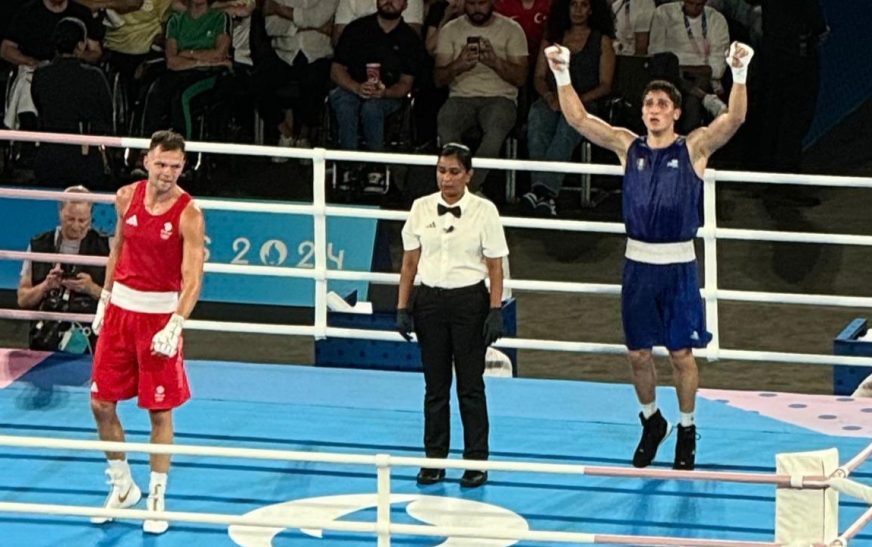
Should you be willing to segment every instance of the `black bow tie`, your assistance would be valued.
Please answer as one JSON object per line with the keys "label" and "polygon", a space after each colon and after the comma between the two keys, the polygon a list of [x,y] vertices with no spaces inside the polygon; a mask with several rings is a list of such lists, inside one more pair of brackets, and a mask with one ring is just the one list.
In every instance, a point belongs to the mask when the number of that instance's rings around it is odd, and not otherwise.
{"label": "black bow tie", "polygon": [[441,204],[437,204],[437,210],[439,216],[449,213],[453,215],[457,218],[461,218],[461,210],[460,206],[448,207]]}

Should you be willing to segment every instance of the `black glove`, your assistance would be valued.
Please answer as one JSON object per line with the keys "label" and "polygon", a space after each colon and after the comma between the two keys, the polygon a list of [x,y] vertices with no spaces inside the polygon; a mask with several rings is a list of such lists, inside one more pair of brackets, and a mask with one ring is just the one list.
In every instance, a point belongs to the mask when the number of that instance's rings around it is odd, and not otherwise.
{"label": "black glove", "polygon": [[491,308],[484,323],[483,334],[485,346],[489,346],[500,338],[505,334],[504,330],[502,312],[501,308]]}
{"label": "black glove", "polygon": [[413,330],[413,319],[408,309],[404,308],[397,309],[396,320],[396,329],[407,341],[411,342],[412,340],[411,334]]}

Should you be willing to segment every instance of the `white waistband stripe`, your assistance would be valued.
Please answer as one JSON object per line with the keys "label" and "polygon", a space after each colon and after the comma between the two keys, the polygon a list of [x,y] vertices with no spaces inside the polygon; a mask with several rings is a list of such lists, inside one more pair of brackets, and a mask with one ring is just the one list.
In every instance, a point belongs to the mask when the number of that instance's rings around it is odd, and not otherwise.
{"label": "white waistband stripe", "polygon": [[652,243],[644,242],[628,238],[625,255],[628,259],[643,263],[660,265],[684,263],[695,261],[695,252],[693,241],[689,241],[670,243]]}
{"label": "white waistband stripe", "polygon": [[125,310],[142,313],[173,313],[177,310],[178,302],[178,292],[157,292],[141,291],[130,288],[120,283],[114,282],[111,292],[111,303]]}

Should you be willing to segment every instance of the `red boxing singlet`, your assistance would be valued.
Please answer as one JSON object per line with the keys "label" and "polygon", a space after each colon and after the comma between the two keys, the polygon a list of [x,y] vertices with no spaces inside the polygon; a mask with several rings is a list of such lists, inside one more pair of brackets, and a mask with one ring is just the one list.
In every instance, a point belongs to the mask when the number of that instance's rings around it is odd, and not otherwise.
{"label": "red boxing singlet", "polygon": [[179,225],[181,214],[192,198],[188,193],[182,193],[169,210],[160,215],[153,215],[145,209],[145,193],[147,186],[147,180],[137,182],[133,197],[122,219],[124,240],[115,269],[114,280],[132,289],[153,292],[176,292],[181,291],[183,246]]}

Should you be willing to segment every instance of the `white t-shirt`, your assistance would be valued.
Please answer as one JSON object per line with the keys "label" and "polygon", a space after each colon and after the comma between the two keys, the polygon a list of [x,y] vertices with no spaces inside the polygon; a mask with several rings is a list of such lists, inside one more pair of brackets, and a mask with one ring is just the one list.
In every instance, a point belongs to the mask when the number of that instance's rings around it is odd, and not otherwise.
{"label": "white t-shirt", "polygon": [[[492,22],[485,26],[474,26],[466,16],[457,17],[444,25],[439,33],[435,54],[438,64],[440,56],[450,62],[457,58],[470,36],[481,36],[489,40],[497,57],[504,59],[512,57],[528,57],[526,37],[520,24],[513,20],[500,14],[494,13]],[[471,69],[456,76],[449,86],[449,97],[504,97],[516,102],[518,88],[505,80],[491,68],[480,62]]]}
{"label": "white t-shirt", "polygon": [[613,0],[612,9],[615,15],[616,31],[616,39],[613,43],[615,52],[620,55],[636,55],[635,40],[635,33],[649,33],[656,8],[654,0]]}
{"label": "white t-shirt", "polygon": [[[338,0],[321,0],[308,7],[295,7],[293,21],[274,15],[265,17],[265,28],[276,54],[287,64],[292,65],[297,54],[302,51],[310,62],[320,59],[331,57],[333,52],[330,36],[314,29],[323,26],[332,19]],[[294,0],[275,0],[280,4],[293,7]]]}
{"label": "white t-shirt", "polygon": [[508,256],[509,252],[503,229],[496,206],[492,202],[466,191],[461,199],[454,206],[460,207],[461,215],[459,219],[448,213],[439,216],[438,204],[446,205],[439,192],[419,198],[413,203],[410,214],[402,230],[403,247],[405,251],[421,249],[418,271],[422,283],[427,286],[450,289],[471,286],[485,279],[489,275],[485,258],[499,258]]}
{"label": "white t-shirt", "polygon": [[703,14],[695,18],[687,18],[687,26],[682,8],[684,3],[667,3],[656,8],[651,30],[649,53],[671,52],[678,56],[680,66],[694,66],[709,65],[712,70],[712,79],[720,79],[726,67],[725,55],[729,46],[729,35],[727,22],[722,14],[711,8],[705,6]]}
{"label": "white t-shirt", "polygon": [[[346,25],[352,21],[377,12],[377,0],[339,0],[334,19],[334,24],[341,25]],[[408,0],[407,7],[402,13],[403,20],[408,24],[413,24],[422,25],[424,18],[423,0]]]}

